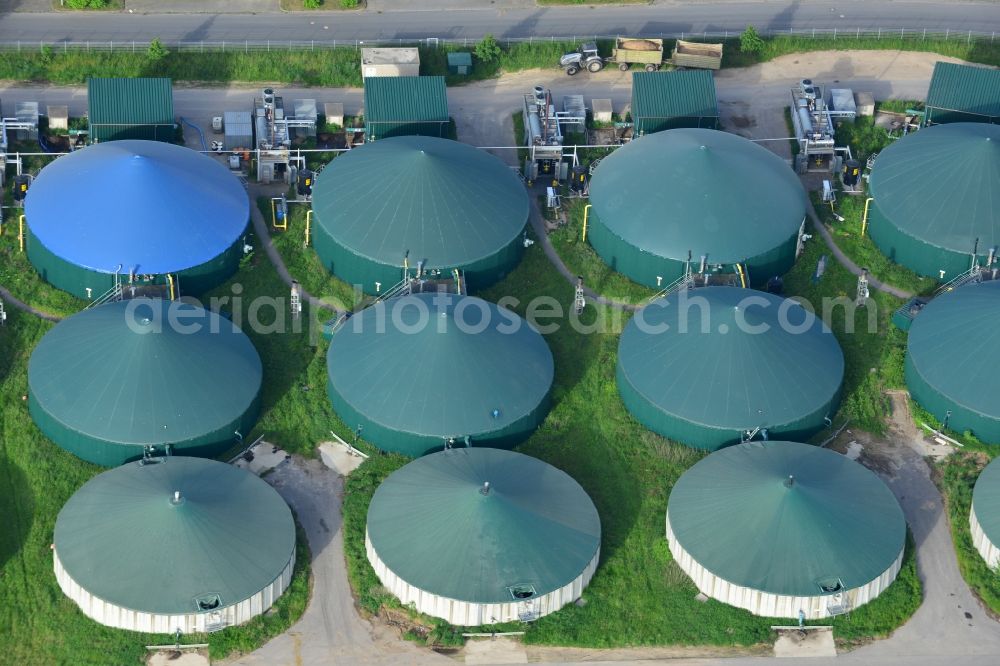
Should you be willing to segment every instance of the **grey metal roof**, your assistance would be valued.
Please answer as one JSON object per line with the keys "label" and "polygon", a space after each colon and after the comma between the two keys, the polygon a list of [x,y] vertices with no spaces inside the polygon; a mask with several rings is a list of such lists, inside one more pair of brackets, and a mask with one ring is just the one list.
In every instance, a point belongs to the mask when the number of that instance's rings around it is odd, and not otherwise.
{"label": "grey metal roof", "polygon": [[633,72],[632,106],[631,111],[633,118],[710,117],[718,117],[719,113],[713,76],[709,70],[686,70],[682,71],[650,72]]}
{"label": "grey metal roof", "polygon": [[936,62],[928,92],[926,106],[931,109],[938,109],[963,112],[996,119],[1000,116],[1000,70],[989,67],[941,62]]}
{"label": "grey metal roof", "polygon": [[419,76],[415,77],[366,77],[364,86],[365,108],[365,123],[401,121],[432,121],[447,122],[449,118],[445,79],[441,76]]}

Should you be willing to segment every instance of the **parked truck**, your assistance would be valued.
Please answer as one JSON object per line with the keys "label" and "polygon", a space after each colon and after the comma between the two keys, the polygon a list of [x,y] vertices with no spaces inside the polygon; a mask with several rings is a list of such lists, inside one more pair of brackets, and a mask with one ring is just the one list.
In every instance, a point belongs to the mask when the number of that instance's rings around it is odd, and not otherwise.
{"label": "parked truck", "polygon": [[628,70],[632,64],[642,64],[646,71],[656,71],[663,62],[663,39],[627,38],[618,37],[610,58],[601,58],[595,41],[582,44],[578,50],[564,55],[560,59],[560,64],[568,75],[574,75],[584,68],[594,73],[601,71],[606,64],[617,64],[622,71]]}
{"label": "parked truck", "polygon": [[689,42],[678,39],[672,53],[671,62],[676,67],[682,67],[719,70],[721,66],[723,51],[723,43],[701,43]]}

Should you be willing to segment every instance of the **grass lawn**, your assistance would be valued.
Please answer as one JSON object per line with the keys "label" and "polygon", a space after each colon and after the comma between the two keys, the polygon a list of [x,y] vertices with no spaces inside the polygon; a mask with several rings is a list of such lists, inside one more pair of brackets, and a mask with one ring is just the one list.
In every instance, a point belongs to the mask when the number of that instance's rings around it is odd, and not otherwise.
{"label": "grass lawn", "polygon": [[282,10],[287,11],[306,11],[306,12],[318,10],[326,11],[335,10],[358,10],[363,9],[367,6],[365,0],[319,0],[319,6],[313,6],[307,7],[304,0],[280,0],[279,5]]}
{"label": "grass lawn", "polygon": [[566,266],[577,275],[582,276],[586,285],[598,293],[609,298],[630,303],[641,303],[656,294],[655,290],[631,281],[626,277],[614,271],[602,261],[589,243],[582,238],[584,210],[588,201],[580,199],[563,199],[563,207],[567,214],[567,223],[549,235],[550,239]]}
{"label": "grass lawn", "polygon": [[[851,195],[840,193],[835,206],[837,213],[845,219],[842,223],[834,217],[829,204],[824,204],[814,196],[813,203],[820,217],[830,230],[838,246],[858,265],[866,268],[881,281],[916,294],[925,294],[931,292],[936,284],[934,280],[920,276],[908,269],[889,260],[875,245],[868,234],[862,235],[861,230],[867,195]],[[864,166],[868,158],[879,153],[896,139],[891,138],[884,129],[874,126],[874,117],[859,117],[852,122],[842,122],[836,131],[838,145],[850,145],[854,157]],[[895,100],[878,104],[879,110],[904,111],[908,108],[923,107],[919,101]],[[868,185],[863,179],[861,184]],[[871,218],[869,209],[869,223]]]}
{"label": "grass lawn", "polygon": [[[6,664],[141,664],[146,656],[144,645],[172,642],[173,637],[147,635],[106,628],[88,619],[60,591],[53,575],[50,546],[55,517],[71,494],[102,469],[73,457],[44,438],[31,421],[23,396],[27,395],[27,364],[30,352],[52,325],[8,307],[8,322],[0,328],[0,512],[5,518],[0,538],[0,649]],[[325,367],[320,349],[309,346],[307,333],[282,335],[257,335],[248,331],[261,353],[265,369],[263,415],[257,429],[293,451],[309,451],[334,422],[325,398]],[[209,642],[212,657],[218,659],[234,651],[250,651],[288,628],[303,612],[309,596],[309,552],[300,529],[295,570],[291,586],[274,606],[274,613],[256,618],[246,625],[203,636],[186,636],[186,642]],[[42,283],[17,248],[17,225],[7,223],[0,235],[0,283],[22,299],[48,311],[64,315],[80,310],[84,304]],[[245,288],[240,314],[246,318],[250,306],[247,295],[271,294],[283,296],[286,292],[269,263],[256,256],[249,260],[231,283],[219,288],[217,294],[232,294],[231,284],[239,281]],[[302,388],[316,382],[318,390],[313,393]]]}
{"label": "grass lawn", "polygon": [[[704,455],[650,433],[628,414],[618,396],[615,380],[618,329],[586,335],[564,326],[546,337],[555,357],[556,372],[552,411],[541,427],[519,450],[542,459],[568,472],[586,489],[600,512],[603,534],[601,566],[583,596],[588,603],[582,607],[571,605],[526,627],[525,642],[596,647],[696,644],[750,646],[770,641],[773,621],[712,601],[701,603],[694,599],[697,590],[672,560],[664,535],[664,518],[668,493],[679,475]],[[344,507],[345,544],[353,586],[364,608],[373,611],[388,600],[364,556],[364,524],[368,503],[379,481],[406,461],[398,456],[375,456],[348,479]],[[920,603],[920,588],[910,547],[898,580],[883,596],[849,615],[833,620],[839,640],[850,642],[888,633],[908,618]],[[537,245],[528,249],[521,265],[503,282],[480,295],[492,301],[511,294],[520,299],[519,313],[523,315],[526,302],[536,295],[554,295],[568,310],[573,298],[573,287],[555,272]],[[849,369],[846,391],[855,398],[844,409],[852,414],[870,393],[868,365],[879,365],[891,345],[884,333],[888,307],[876,333],[844,337]],[[814,242],[787,281],[790,290],[811,298],[837,294],[854,284],[848,273],[831,267],[817,285],[808,278],[823,248]],[[600,316],[611,317],[607,309],[588,305],[582,317],[586,324]],[[451,637],[448,627],[438,624],[429,635]]]}

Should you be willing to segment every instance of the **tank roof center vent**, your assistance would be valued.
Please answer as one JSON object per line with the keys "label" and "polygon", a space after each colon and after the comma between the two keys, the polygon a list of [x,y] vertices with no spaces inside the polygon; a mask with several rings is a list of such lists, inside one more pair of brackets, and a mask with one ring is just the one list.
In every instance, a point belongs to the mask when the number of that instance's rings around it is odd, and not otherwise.
{"label": "tank roof center vent", "polygon": [[787,479],[784,482],[785,487],[788,488],[792,488],[794,485],[794,477],[793,475],[789,475]]}
{"label": "tank roof center vent", "polygon": [[483,485],[479,492],[484,496],[488,496],[490,492],[490,484],[487,480]]}

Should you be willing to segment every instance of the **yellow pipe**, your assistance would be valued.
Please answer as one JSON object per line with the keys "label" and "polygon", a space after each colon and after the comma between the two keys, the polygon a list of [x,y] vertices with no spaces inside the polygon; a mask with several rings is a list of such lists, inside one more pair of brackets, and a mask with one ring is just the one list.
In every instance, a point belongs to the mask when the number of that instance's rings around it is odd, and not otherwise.
{"label": "yellow pipe", "polygon": [[308,247],[310,241],[311,225],[311,216],[313,212],[311,208],[306,214],[305,231],[305,235],[304,246]]}
{"label": "yellow pipe", "polygon": [[460,273],[458,269],[453,269],[454,276],[456,281],[457,292],[461,295],[461,280]]}
{"label": "yellow pipe", "polygon": [[169,287],[170,300],[175,300],[176,293],[175,292],[175,286],[174,279],[172,275],[168,273],[167,276]]}
{"label": "yellow pipe", "polygon": [[736,264],[737,271],[740,278],[742,288],[746,288],[747,287],[745,275],[743,268],[741,264]]}
{"label": "yellow pipe", "polygon": [[581,241],[586,242],[587,229],[589,213],[589,209],[591,208],[591,204],[586,204],[584,211],[584,215],[582,235]]}
{"label": "yellow pipe", "polygon": [[24,252],[24,229],[25,215],[19,215],[19,237],[18,235],[20,250],[22,252]]}
{"label": "yellow pipe", "polygon": [[866,199],[863,215],[861,234],[863,236],[865,235],[867,227],[867,223],[869,207],[870,203],[874,198],[870,197]]}

